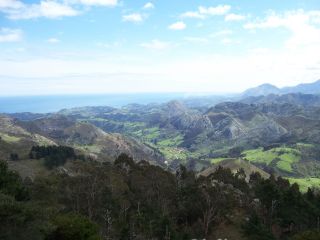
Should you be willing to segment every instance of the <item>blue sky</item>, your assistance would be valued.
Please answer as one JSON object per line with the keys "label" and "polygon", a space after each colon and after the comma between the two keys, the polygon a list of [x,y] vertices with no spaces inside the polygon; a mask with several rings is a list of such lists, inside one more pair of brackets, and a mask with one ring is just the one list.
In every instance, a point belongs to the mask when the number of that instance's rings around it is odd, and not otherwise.
{"label": "blue sky", "polygon": [[0,0],[0,95],[22,95],[127,92],[210,92],[215,93],[238,92],[250,87],[267,82],[280,86],[292,85],[304,82],[311,82],[320,79],[320,0],[270,0],[266,1],[234,0],[219,1],[213,0],[186,1],[182,0],[129,1],[105,0]]}

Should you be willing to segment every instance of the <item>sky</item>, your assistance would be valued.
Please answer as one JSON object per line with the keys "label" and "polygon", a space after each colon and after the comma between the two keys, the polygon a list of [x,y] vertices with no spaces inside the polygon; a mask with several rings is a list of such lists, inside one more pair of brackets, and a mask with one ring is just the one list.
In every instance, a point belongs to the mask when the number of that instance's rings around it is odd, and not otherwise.
{"label": "sky", "polygon": [[165,92],[220,93],[240,92],[263,83],[270,83],[279,87],[311,82],[320,79],[320,0],[236,0],[153,0],[24,0],[0,0],[0,96],[23,95],[118,93]]}

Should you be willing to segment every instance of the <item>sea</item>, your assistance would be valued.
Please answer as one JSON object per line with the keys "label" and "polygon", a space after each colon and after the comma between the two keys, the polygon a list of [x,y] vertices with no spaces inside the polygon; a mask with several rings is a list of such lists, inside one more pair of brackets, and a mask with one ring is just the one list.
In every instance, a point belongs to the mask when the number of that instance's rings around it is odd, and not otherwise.
{"label": "sea", "polygon": [[186,98],[186,93],[138,93],[136,94],[111,94],[89,95],[61,95],[39,96],[20,96],[0,97],[0,113],[19,113],[23,112],[40,113],[50,113],[60,111],[58,110],[77,107],[92,106],[100,106],[121,107],[132,103],[140,104],[163,103],[175,99]]}

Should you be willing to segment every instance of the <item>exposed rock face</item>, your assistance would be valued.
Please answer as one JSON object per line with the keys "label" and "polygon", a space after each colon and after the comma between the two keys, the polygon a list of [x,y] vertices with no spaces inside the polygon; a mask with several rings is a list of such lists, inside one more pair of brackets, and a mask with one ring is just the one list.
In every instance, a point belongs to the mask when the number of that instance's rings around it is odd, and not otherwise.
{"label": "exposed rock face", "polygon": [[227,144],[241,143],[246,144],[251,142],[249,141],[267,142],[271,142],[280,138],[288,132],[283,126],[275,121],[273,117],[269,115],[267,111],[263,112],[256,106],[237,102],[236,103],[230,102],[218,104],[218,105],[210,109],[205,115],[210,119],[211,123],[208,136],[214,142],[224,141]]}

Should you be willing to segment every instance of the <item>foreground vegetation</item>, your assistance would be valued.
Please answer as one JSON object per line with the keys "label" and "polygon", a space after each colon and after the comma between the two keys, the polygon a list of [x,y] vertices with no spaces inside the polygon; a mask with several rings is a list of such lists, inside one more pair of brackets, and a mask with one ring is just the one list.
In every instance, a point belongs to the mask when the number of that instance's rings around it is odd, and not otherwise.
{"label": "foreground vegetation", "polygon": [[[17,173],[10,171],[5,162],[0,161],[0,239],[46,239],[50,240],[77,239],[83,240],[106,239],[217,239],[217,238],[258,240],[287,239],[297,240],[320,239],[320,234],[317,230],[320,213],[320,195],[310,188],[305,194],[300,192],[297,184],[290,185],[289,181],[280,177],[276,179],[273,175],[268,179],[263,179],[259,173],[251,173],[248,183],[242,168],[233,174],[230,169],[217,168],[215,172],[206,177],[197,177],[194,173],[181,166],[175,174],[145,162],[136,163],[125,154],[120,155],[114,163],[102,163],[86,160],[74,160],[77,158],[69,148],[33,148],[31,153],[40,158],[40,155],[56,163],[60,156],[64,161],[58,161],[59,166],[51,165],[49,173],[35,178],[22,180]],[[55,157],[51,158],[49,153]],[[68,160],[64,163],[66,156]]]}

